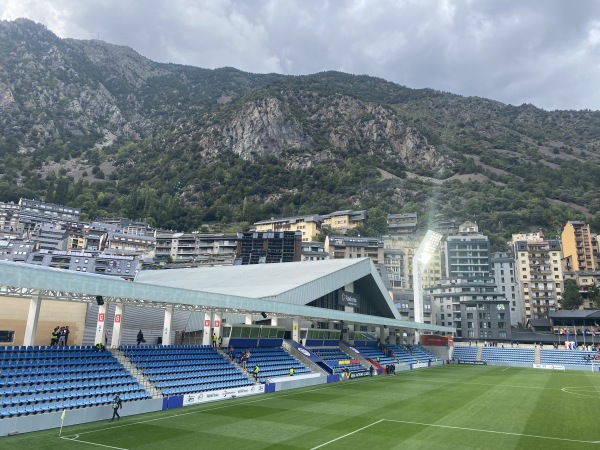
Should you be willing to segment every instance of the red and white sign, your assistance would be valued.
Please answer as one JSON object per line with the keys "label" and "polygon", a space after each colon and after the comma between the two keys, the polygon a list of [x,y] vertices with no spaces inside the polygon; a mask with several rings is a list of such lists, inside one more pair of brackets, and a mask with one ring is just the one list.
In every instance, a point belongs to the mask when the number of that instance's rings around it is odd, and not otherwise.
{"label": "red and white sign", "polygon": [[114,322],[116,323],[120,323],[121,321],[121,314],[115,314],[114,318]]}
{"label": "red and white sign", "polygon": [[214,322],[214,326],[215,328],[219,328],[220,326],[220,320],[215,320]]}
{"label": "red and white sign", "polygon": [[210,326],[210,320],[205,320],[204,323],[204,327],[209,328]]}
{"label": "red and white sign", "polygon": [[103,313],[99,313],[98,316],[98,322],[104,322],[105,318],[105,314]]}

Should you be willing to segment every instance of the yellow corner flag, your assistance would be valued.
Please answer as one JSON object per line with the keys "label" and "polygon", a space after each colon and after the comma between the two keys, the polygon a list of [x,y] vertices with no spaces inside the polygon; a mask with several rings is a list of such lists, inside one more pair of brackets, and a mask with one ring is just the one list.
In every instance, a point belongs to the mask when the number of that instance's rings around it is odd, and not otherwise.
{"label": "yellow corner flag", "polygon": [[66,413],[66,409],[63,409],[63,411],[61,415],[61,425],[59,433],[59,437],[61,436],[62,432],[62,430]]}

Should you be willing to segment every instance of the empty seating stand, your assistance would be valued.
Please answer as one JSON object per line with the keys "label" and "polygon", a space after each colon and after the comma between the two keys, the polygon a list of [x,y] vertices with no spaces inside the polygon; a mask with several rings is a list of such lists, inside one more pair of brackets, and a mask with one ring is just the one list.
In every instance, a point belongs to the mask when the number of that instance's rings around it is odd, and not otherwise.
{"label": "empty seating stand", "polygon": [[111,403],[114,393],[119,393],[124,401],[148,398],[151,396],[109,351],[97,352],[94,346],[70,346],[66,347],[34,346],[10,346],[0,348],[0,418],[37,414],[67,409],[74,409]]}
{"label": "empty seating stand", "polygon": [[367,369],[360,363],[340,364],[340,361],[354,360],[351,356],[347,354],[337,347],[329,348],[311,348],[310,350],[320,358],[332,369],[333,373],[341,373],[347,369],[351,372],[359,372]]}
{"label": "empty seating stand", "polygon": [[254,383],[227,359],[211,346],[180,345],[164,346],[124,346],[120,348],[130,359],[155,386],[164,396],[179,395],[183,394],[238,387],[249,385]]}
{"label": "empty seating stand", "polygon": [[400,346],[385,344],[386,349],[393,351],[395,356],[399,363],[411,364],[427,362],[430,360],[436,360],[438,357],[421,346],[415,345],[400,345]]}
{"label": "empty seating stand", "polygon": [[452,358],[455,360],[468,361],[475,361],[477,354],[477,346],[455,346],[453,352]]}
{"label": "empty seating stand", "polygon": [[532,348],[512,348],[490,347],[483,347],[481,360],[489,363],[500,362],[516,363],[529,364],[533,364],[535,359],[535,350]]}
{"label": "empty seating stand", "polygon": [[277,347],[258,347],[241,350],[234,350],[234,356],[238,362],[244,351],[249,351],[251,355],[247,363],[247,370],[251,373],[256,364],[259,366],[259,374],[258,381],[264,383],[270,378],[289,375],[290,368],[293,368],[296,375],[312,372],[300,362],[288,353],[283,348]]}
{"label": "empty seating stand", "polygon": [[549,364],[569,366],[592,366],[592,360],[596,360],[598,356],[598,352],[594,351],[566,350],[562,349],[540,349],[540,360],[541,364]]}
{"label": "empty seating stand", "polygon": [[379,358],[379,364],[383,366],[397,363],[397,360],[387,355],[377,347],[370,346],[372,347],[354,347],[359,351],[360,355],[367,359],[371,359],[377,361],[377,358]]}

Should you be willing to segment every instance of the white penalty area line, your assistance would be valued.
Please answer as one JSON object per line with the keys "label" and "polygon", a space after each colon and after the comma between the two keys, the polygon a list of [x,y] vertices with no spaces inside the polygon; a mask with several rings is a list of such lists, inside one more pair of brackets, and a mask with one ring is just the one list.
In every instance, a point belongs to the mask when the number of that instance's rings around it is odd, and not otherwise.
{"label": "white penalty area line", "polygon": [[334,439],[314,447],[310,450],[315,450],[328,445],[342,439],[368,428],[383,422],[390,422],[427,427],[431,427],[484,433],[496,434],[520,437],[526,437],[540,439],[577,443],[596,444],[600,444],[600,441],[582,440],[529,434],[509,432],[472,428],[436,424],[389,419],[381,419],[377,421]]}
{"label": "white penalty area line", "polygon": [[79,435],[75,434],[74,437],[64,437],[62,436],[59,438],[74,442],[80,443],[107,448],[119,450],[128,450],[123,448],[108,445],[91,442],[87,441],[79,440]]}

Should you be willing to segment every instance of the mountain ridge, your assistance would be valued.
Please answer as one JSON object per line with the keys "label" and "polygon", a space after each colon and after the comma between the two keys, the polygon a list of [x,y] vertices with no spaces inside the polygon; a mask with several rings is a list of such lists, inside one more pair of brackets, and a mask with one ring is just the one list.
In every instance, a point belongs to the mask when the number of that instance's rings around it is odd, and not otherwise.
{"label": "mountain ridge", "polygon": [[[242,228],[266,217],[365,208],[376,215],[417,211],[424,220],[477,220],[485,231],[501,239],[513,232],[541,228],[555,230],[564,219],[588,219],[600,230],[600,111],[545,111],[532,105],[515,106],[488,99],[468,97],[427,89],[412,89],[378,78],[330,71],[304,76],[246,73],[234,68],[209,69],[153,62],[128,47],[92,40],[60,39],[42,25],[21,19],[0,24],[0,201],[16,201],[21,196],[81,207],[86,218],[115,214],[145,219],[157,226],[193,231],[206,223],[239,223]],[[381,170],[393,176],[383,178]]]}

